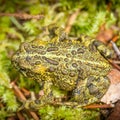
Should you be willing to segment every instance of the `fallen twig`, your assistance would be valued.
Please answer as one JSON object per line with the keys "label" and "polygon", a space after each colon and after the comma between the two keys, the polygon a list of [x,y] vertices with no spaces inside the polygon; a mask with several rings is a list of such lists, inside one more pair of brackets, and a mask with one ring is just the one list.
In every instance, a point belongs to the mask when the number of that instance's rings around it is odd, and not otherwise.
{"label": "fallen twig", "polygon": [[79,13],[80,9],[78,9],[71,15],[70,16],[68,19],[67,24],[65,30],[68,34],[69,33],[73,24],[77,17]]}
{"label": "fallen twig", "polygon": [[117,69],[120,70],[120,66],[116,64],[111,60],[108,60],[110,63],[111,64]]}
{"label": "fallen twig", "polygon": [[112,62],[116,64],[120,64],[120,61],[113,60]]}
{"label": "fallen twig", "polygon": [[18,87],[13,81],[11,84],[17,97],[18,97],[22,100],[25,101],[27,99],[25,97]]}
{"label": "fallen twig", "polygon": [[[15,95],[21,99],[21,100],[25,101],[27,99],[25,97],[18,87],[13,81],[11,84],[15,93],[17,94]],[[35,112],[29,111],[28,111],[33,118],[35,120],[39,120],[39,118]]]}
{"label": "fallen twig", "polygon": [[111,43],[116,53],[120,60],[120,51],[116,45],[112,40]]}
{"label": "fallen twig", "polygon": [[90,105],[83,107],[87,109],[100,108],[113,108],[113,106],[109,104],[100,104],[102,105],[97,104],[93,104],[91,105]]}
{"label": "fallen twig", "polygon": [[22,88],[21,87],[21,91],[25,94],[23,95],[28,96],[30,95],[30,91],[26,90],[28,89]]}
{"label": "fallen twig", "polygon": [[24,116],[19,112],[17,112],[17,117],[18,115],[19,120],[25,120]]}
{"label": "fallen twig", "polygon": [[26,20],[31,19],[40,19],[44,18],[44,15],[32,15],[24,13],[0,13],[0,16],[5,16],[16,17],[20,19]]}

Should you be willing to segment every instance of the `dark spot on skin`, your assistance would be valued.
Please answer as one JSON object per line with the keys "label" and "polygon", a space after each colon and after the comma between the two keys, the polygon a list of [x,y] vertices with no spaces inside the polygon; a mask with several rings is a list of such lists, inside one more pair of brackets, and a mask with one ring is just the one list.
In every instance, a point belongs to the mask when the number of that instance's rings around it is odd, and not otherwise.
{"label": "dark spot on skin", "polygon": [[69,64],[67,63],[65,64],[66,68],[69,68]]}
{"label": "dark spot on skin", "polygon": [[73,91],[73,95],[76,96],[81,96],[79,95],[83,96],[84,94],[84,87],[82,86],[80,87],[79,87],[74,90]]}
{"label": "dark spot on skin", "polygon": [[78,65],[76,63],[72,63],[72,65],[75,69]]}
{"label": "dark spot on skin", "polygon": [[28,43],[24,43],[20,46],[20,50],[21,52],[26,51],[28,54],[32,52],[31,47],[32,46]]}
{"label": "dark spot on skin", "polygon": [[81,36],[76,39],[76,40],[82,42],[82,40]]}
{"label": "dark spot on skin", "polygon": [[63,58],[61,57],[56,58],[57,61],[63,61]]}
{"label": "dark spot on skin", "polygon": [[31,59],[30,55],[29,57],[28,55],[26,58],[26,62],[27,60],[29,62]]}
{"label": "dark spot on skin", "polygon": [[35,64],[36,65],[38,65],[42,63],[40,61],[36,61]]}
{"label": "dark spot on skin", "polygon": [[55,68],[53,67],[49,67],[49,72],[54,72],[55,70]]}
{"label": "dark spot on skin", "polygon": [[38,54],[45,55],[47,53],[44,51],[38,51]]}
{"label": "dark spot on skin", "polygon": [[30,48],[26,47],[28,48],[25,48],[25,50],[28,54],[32,52],[31,51]]}
{"label": "dark spot on skin", "polygon": [[42,55],[42,59],[45,59],[47,57],[43,56]]}
{"label": "dark spot on skin", "polygon": [[30,46],[25,46],[27,47],[24,47],[25,52],[28,54],[32,54],[33,52],[33,51]]}
{"label": "dark spot on skin", "polygon": [[75,89],[74,91],[73,89],[73,94],[76,95],[76,94],[79,95],[81,94],[81,90],[77,89]]}
{"label": "dark spot on skin", "polygon": [[98,51],[97,50],[95,45],[91,44],[90,43],[89,48],[90,50],[94,52]]}
{"label": "dark spot on skin", "polygon": [[65,58],[64,61],[67,62],[70,60],[67,58]]}
{"label": "dark spot on skin", "polygon": [[37,48],[37,46],[33,45],[32,44],[32,48]]}
{"label": "dark spot on skin", "polygon": [[31,62],[30,65],[33,66],[36,64],[33,62]]}
{"label": "dark spot on skin", "polygon": [[93,95],[97,95],[99,91],[97,87],[98,86],[96,86],[91,83],[90,85],[89,83],[88,90],[89,88],[89,93]]}
{"label": "dark spot on skin", "polygon": [[32,44],[31,47],[34,49],[39,49],[37,50],[42,49],[45,47],[41,46],[40,46]]}
{"label": "dark spot on skin", "polygon": [[77,52],[74,50],[72,50],[71,53],[72,55],[76,55]]}
{"label": "dark spot on skin", "polygon": [[104,94],[103,93],[99,91],[95,97],[99,98],[98,99],[102,98],[102,97]]}
{"label": "dark spot on skin", "polygon": [[75,75],[76,74],[72,72],[68,75],[71,77],[74,77]]}
{"label": "dark spot on skin", "polygon": [[71,57],[71,54],[66,54],[66,57]]}
{"label": "dark spot on skin", "polygon": [[58,51],[58,47],[50,47],[48,48],[47,49],[48,52],[54,51]]}
{"label": "dark spot on skin", "polygon": [[78,54],[84,53],[84,49],[82,48],[78,48],[77,51]]}
{"label": "dark spot on skin", "polygon": [[41,46],[36,46],[40,49],[43,49],[45,47]]}
{"label": "dark spot on skin", "polygon": [[41,57],[37,55],[33,56],[34,59],[40,59]]}
{"label": "dark spot on skin", "polygon": [[65,75],[67,75],[68,74],[66,70],[62,70],[62,74]]}
{"label": "dark spot on skin", "polygon": [[25,50],[30,47],[28,43],[24,42],[26,43],[24,43],[20,46],[23,46]]}
{"label": "dark spot on skin", "polygon": [[34,73],[33,75],[30,71],[26,71],[26,75],[29,77],[34,77]]}
{"label": "dark spot on skin", "polygon": [[94,42],[93,40],[93,45],[97,47],[101,45],[102,43],[100,41],[96,40]]}
{"label": "dark spot on skin", "polygon": [[42,58],[45,60],[49,63],[54,65],[58,65],[59,63],[56,61],[51,59],[44,56]]}
{"label": "dark spot on skin", "polygon": [[93,76],[89,76],[91,77],[88,77],[87,82],[87,86],[88,88],[95,79]]}
{"label": "dark spot on skin", "polygon": [[60,56],[61,53],[60,52],[56,52],[56,56]]}
{"label": "dark spot on skin", "polygon": [[78,68],[78,76],[79,78],[83,78],[84,70],[80,68]]}

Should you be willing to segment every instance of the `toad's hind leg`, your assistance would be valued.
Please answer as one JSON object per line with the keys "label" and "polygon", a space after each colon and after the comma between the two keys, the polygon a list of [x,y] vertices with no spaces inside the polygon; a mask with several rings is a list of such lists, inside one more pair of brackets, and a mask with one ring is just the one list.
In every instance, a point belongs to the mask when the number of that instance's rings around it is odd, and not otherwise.
{"label": "toad's hind leg", "polygon": [[110,58],[113,57],[114,53],[114,52],[110,47],[105,45],[105,44],[100,41],[89,37],[84,35],[81,35],[78,39],[78,41],[84,44],[85,47],[86,45],[87,49],[88,47],[91,52],[95,52],[97,50],[106,58]]}
{"label": "toad's hind leg", "polygon": [[82,81],[82,80],[79,81],[75,90],[73,90],[73,95],[71,100],[75,102],[77,102],[83,106],[93,103],[98,102],[100,100],[107,90],[109,86],[109,81],[107,77],[103,77],[102,75],[102,77],[94,76],[89,76],[89,77]]}

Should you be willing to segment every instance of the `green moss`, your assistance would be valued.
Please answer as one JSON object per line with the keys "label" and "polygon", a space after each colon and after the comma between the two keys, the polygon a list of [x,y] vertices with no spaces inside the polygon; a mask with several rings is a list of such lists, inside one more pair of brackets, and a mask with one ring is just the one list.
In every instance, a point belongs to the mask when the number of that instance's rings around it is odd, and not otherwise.
{"label": "green moss", "polygon": [[97,120],[95,119],[99,120],[99,113],[98,111],[86,110],[79,108],[80,109],[76,108],[66,108],[65,106],[59,107],[55,107],[47,105],[45,107],[41,108],[40,107],[39,114],[40,115],[42,120]]}

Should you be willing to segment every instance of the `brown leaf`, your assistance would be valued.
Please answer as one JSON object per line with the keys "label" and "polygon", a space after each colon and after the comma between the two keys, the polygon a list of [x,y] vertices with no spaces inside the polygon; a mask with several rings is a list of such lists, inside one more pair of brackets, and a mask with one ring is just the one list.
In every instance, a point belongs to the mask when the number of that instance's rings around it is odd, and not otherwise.
{"label": "brown leaf", "polygon": [[96,38],[97,39],[103,42],[103,43],[107,43],[109,41],[113,38],[113,34],[114,34],[112,29],[103,29],[102,27],[102,31],[101,29]]}
{"label": "brown leaf", "polygon": [[113,69],[109,74],[108,76],[111,82],[111,84],[108,90],[104,96],[102,97],[101,101],[107,104],[115,103],[116,101],[120,100],[120,91],[119,93],[120,89],[120,71],[116,70],[118,69]]}
{"label": "brown leaf", "polygon": [[109,72],[108,76],[112,84],[115,84],[120,83],[120,71],[119,71],[116,69],[112,69],[110,73]]}
{"label": "brown leaf", "polygon": [[67,24],[65,30],[68,34],[69,33],[72,27],[72,26],[74,23],[79,13],[80,9],[78,9],[73,13],[71,14],[67,21]]}

